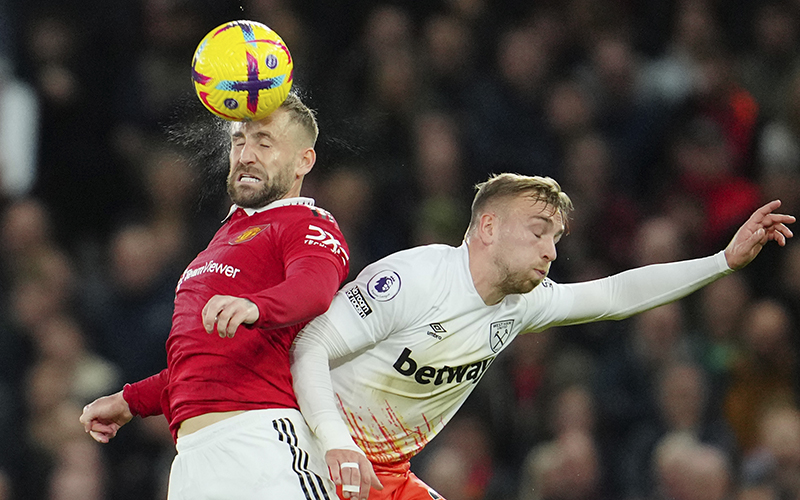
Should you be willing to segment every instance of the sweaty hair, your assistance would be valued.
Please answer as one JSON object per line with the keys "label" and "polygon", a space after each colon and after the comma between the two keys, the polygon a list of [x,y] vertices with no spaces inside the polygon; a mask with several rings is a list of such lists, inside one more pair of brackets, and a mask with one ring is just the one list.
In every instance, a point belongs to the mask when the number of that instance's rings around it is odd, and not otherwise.
{"label": "sweaty hair", "polygon": [[530,195],[534,201],[543,201],[560,212],[566,224],[568,214],[573,210],[573,205],[568,195],[562,191],[560,185],[553,179],[549,177],[533,176],[527,176],[511,173],[503,173],[491,176],[487,181],[480,183],[475,186],[477,192],[472,203],[471,216],[468,233],[476,226],[485,209],[492,201],[505,198],[516,197],[520,195]]}
{"label": "sweaty hair", "polygon": [[315,112],[303,103],[300,97],[295,92],[290,92],[280,108],[285,110],[291,113],[291,119],[296,123],[301,126],[308,135],[312,146],[315,144],[319,134],[318,124],[316,118]]}

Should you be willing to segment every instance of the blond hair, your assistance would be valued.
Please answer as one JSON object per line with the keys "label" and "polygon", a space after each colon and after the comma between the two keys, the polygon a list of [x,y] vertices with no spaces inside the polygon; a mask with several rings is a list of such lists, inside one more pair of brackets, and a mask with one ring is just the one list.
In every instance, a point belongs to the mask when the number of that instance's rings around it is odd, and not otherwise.
{"label": "blond hair", "polygon": [[568,195],[562,191],[559,183],[550,177],[534,176],[528,176],[512,173],[493,174],[488,180],[476,185],[476,194],[472,203],[470,224],[467,233],[476,227],[485,209],[492,201],[504,198],[509,198],[524,195],[530,196],[536,201],[543,201],[560,212],[566,224],[568,214],[573,210],[573,205]]}

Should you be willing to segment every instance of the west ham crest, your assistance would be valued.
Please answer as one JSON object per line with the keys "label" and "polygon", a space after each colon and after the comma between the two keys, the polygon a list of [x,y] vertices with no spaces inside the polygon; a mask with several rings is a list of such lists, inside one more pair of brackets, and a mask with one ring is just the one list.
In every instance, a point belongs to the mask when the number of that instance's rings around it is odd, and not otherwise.
{"label": "west ham crest", "polygon": [[514,321],[513,319],[509,320],[505,320],[491,323],[490,328],[489,344],[493,352],[499,352],[508,340]]}

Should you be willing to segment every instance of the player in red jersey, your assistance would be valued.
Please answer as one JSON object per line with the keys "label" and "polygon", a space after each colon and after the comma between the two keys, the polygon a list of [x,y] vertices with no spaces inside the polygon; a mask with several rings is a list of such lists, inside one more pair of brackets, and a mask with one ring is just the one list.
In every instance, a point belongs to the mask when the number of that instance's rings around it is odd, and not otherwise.
{"label": "player in red jersey", "polygon": [[[334,219],[309,198],[300,197],[302,181],[317,160],[314,146],[319,132],[314,114],[292,93],[278,110],[259,122],[234,122],[231,127],[230,169],[226,185],[234,206],[211,242],[187,267],[177,284],[172,328],[167,341],[167,368],[157,375],[125,386],[121,392],[100,398],[85,407],[80,421],[95,440],[106,443],[134,416],[166,415],[178,450],[170,475],[168,499],[327,499],[336,498],[323,455],[298,410],[289,367],[289,348],[297,332],[312,318],[325,311],[349,270],[348,248]],[[235,337],[224,343],[215,336]]]}

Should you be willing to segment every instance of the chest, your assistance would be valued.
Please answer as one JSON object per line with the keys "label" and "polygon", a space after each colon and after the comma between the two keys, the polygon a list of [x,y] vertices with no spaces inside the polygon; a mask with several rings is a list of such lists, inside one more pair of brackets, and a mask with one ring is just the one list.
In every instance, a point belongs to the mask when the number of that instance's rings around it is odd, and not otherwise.
{"label": "chest", "polygon": [[196,283],[210,285],[217,282],[233,285],[238,284],[247,288],[249,283],[257,283],[261,288],[277,284],[285,279],[284,254],[277,230],[269,223],[250,223],[243,221],[233,224],[227,224],[220,229],[209,244],[189,265],[181,277],[179,287]]}
{"label": "chest", "polygon": [[420,321],[380,342],[388,358],[383,361],[390,363],[397,375],[413,379],[416,383],[438,385],[477,381],[488,367],[519,333],[521,328],[520,313],[516,304],[511,304],[500,307],[466,307],[462,304],[452,304],[452,307],[436,307]]}

